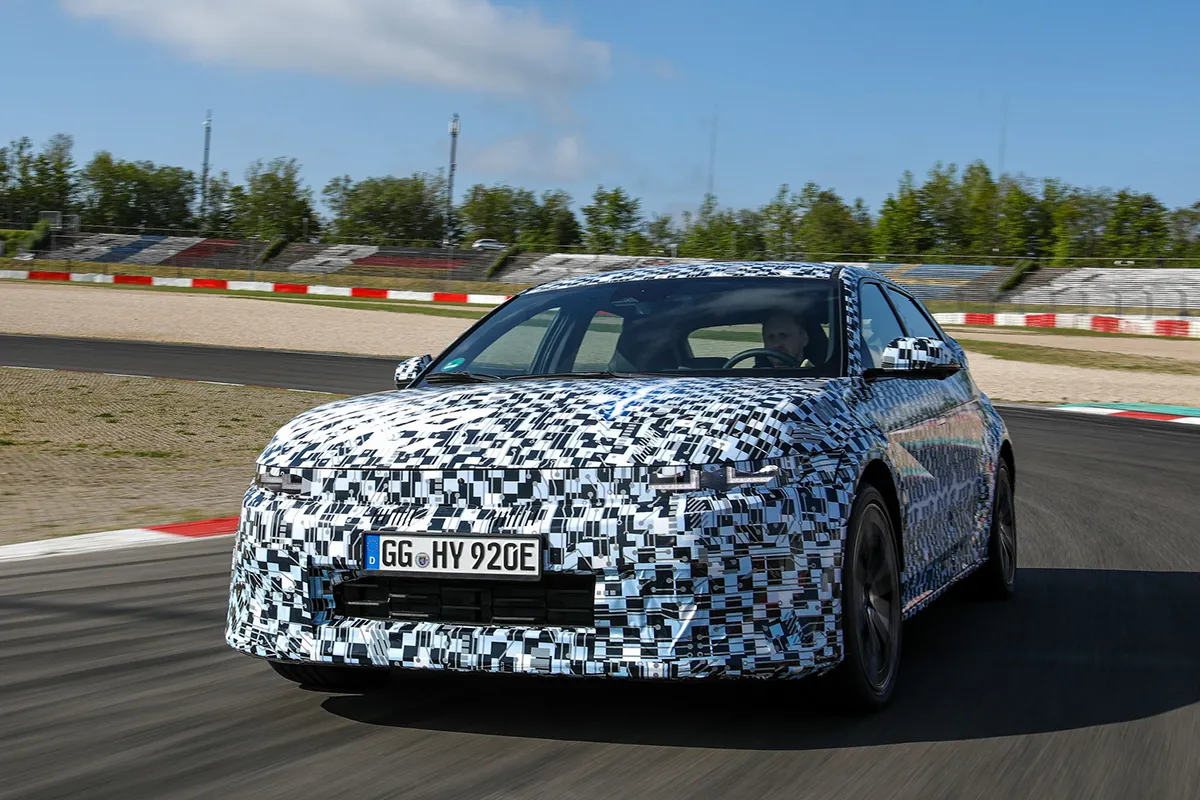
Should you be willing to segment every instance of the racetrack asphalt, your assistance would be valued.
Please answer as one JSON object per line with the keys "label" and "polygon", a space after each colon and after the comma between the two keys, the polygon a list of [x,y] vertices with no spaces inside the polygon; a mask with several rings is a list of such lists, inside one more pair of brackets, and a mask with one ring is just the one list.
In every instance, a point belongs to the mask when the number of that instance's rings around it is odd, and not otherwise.
{"label": "racetrack asphalt", "polygon": [[[828,706],[821,680],[789,684],[679,684],[403,676],[385,693],[363,696],[313,691],[285,682],[261,662],[236,654],[222,642],[231,543],[229,539],[0,565],[0,798],[396,797],[415,798],[841,798],[1183,798],[1200,797],[1200,587],[1200,429],[1014,408],[1003,410],[1016,447],[1021,568],[1017,598],[1006,604],[974,603],[950,594],[907,624],[900,684],[892,708],[865,719],[839,715]],[[271,385],[254,369],[319,390],[354,392],[388,388],[392,362],[383,359],[381,375],[314,357],[227,351],[194,356],[140,344],[85,352],[90,368],[125,362],[121,370]],[[25,366],[62,366],[70,361],[63,353]],[[0,363],[11,363],[7,337],[0,341]],[[58,339],[42,353],[72,346]]]}

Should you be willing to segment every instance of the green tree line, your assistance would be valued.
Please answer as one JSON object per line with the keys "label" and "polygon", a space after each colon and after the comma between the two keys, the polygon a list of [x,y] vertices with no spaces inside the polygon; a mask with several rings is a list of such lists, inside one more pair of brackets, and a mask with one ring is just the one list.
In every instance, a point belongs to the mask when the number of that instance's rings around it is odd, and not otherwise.
{"label": "green tree line", "polygon": [[59,133],[37,149],[27,137],[0,148],[0,221],[29,225],[43,209],[80,215],[83,229],[190,233],[218,237],[436,246],[448,237],[457,242],[489,237],[533,251],[570,250],[597,253],[752,259],[774,258],[951,259],[958,261],[1024,257],[1062,266],[1125,259],[1200,259],[1200,203],[1171,210],[1149,192],[1075,187],[1056,179],[994,174],[982,160],[964,167],[937,162],[921,180],[908,171],[875,213],[859,198],[849,203],[833,189],[809,182],[796,191],[784,183],[762,207],[738,209],[719,206],[716,196],[705,196],[696,212],[673,216],[644,213],[641,201],[619,186],[599,186],[576,213],[574,200],[566,191],[537,191],[505,185],[471,185],[447,220],[445,179],[442,172],[354,179],[345,175],[329,181],[321,193],[327,213],[322,214],[295,158],[252,162],[237,182],[226,171],[210,177],[205,192],[193,170],[143,161],[124,161],[103,150],[81,167],[74,161],[72,137]]}

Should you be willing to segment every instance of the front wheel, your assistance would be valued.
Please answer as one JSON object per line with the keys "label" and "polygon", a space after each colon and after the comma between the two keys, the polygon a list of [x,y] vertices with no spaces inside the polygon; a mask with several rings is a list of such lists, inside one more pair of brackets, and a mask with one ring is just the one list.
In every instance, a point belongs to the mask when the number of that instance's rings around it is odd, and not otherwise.
{"label": "front wheel", "polygon": [[855,711],[876,711],[886,706],[893,692],[898,672],[902,634],[902,598],[898,554],[894,529],[882,495],[875,487],[867,485],[863,488],[855,502],[848,527],[842,570],[842,616],[843,662],[836,671],[841,703]]}
{"label": "front wheel", "polygon": [[290,681],[316,689],[339,691],[366,691],[381,688],[387,684],[390,673],[388,669],[287,663],[271,661],[270,665],[279,675]]}

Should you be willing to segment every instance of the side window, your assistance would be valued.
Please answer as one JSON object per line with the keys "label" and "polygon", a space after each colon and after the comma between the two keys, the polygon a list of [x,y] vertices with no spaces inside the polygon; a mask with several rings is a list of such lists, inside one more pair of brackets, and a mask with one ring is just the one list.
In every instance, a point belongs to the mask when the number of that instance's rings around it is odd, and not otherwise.
{"label": "side window", "polygon": [[863,283],[860,288],[861,330],[861,340],[862,360],[864,368],[881,367],[883,351],[890,342],[905,335],[902,327],[878,284]]}
{"label": "side window", "polygon": [[942,335],[914,300],[890,288],[888,293],[908,332],[909,336],[937,339],[941,339]]}
{"label": "side window", "polygon": [[[575,371],[602,371],[612,368],[624,322],[621,316],[599,312],[592,317],[582,338],[571,369]],[[618,368],[627,368],[618,364]]]}
{"label": "side window", "polygon": [[494,341],[467,364],[461,368],[466,371],[475,371],[499,374],[526,374],[531,370],[534,360],[551,324],[559,313],[559,308],[544,311],[513,327]]}

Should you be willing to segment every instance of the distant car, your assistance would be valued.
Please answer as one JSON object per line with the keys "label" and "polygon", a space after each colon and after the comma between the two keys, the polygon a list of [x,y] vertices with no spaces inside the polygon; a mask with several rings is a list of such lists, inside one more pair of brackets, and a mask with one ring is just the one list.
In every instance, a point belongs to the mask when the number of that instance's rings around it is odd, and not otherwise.
{"label": "distant car", "polygon": [[506,249],[508,246],[494,239],[480,239],[473,242],[471,248],[477,250],[493,250],[497,251]]}
{"label": "distant car", "polygon": [[1007,600],[1017,577],[1013,450],[1003,421],[969,376],[965,354],[912,295],[868,269],[815,264],[712,264],[647,267],[567,279],[526,290],[490,313],[435,359],[423,355],[398,365],[395,390],[343,400],[306,411],[282,427],[260,455],[256,482],[246,494],[234,555],[226,637],[233,649],[266,659],[285,678],[319,687],[368,687],[386,679],[391,668],[648,679],[791,678],[833,671],[847,705],[880,709],[892,695],[900,659],[902,622],[968,575],[978,594]]}

